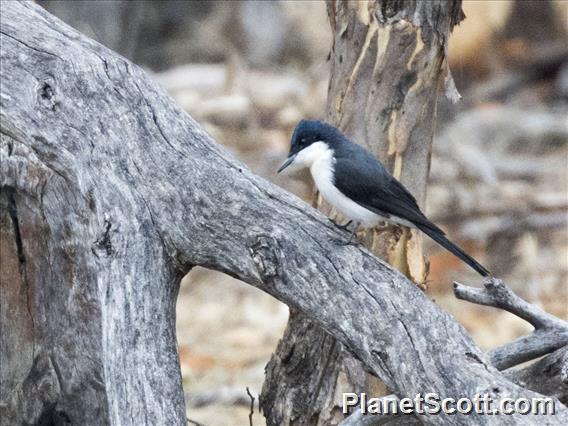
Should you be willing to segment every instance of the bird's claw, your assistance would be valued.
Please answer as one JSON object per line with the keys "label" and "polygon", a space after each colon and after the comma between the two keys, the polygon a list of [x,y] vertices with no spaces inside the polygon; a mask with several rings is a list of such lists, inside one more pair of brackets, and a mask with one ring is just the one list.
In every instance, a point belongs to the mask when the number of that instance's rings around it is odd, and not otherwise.
{"label": "bird's claw", "polygon": [[354,221],[350,220],[346,223],[347,224],[342,225],[330,218],[329,220],[338,228],[347,231],[349,231],[349,228],[348,228],[352,223]]}
{"label": "bird's claw", "polygon": [[344,246],[352,245],[357,246],[361,244],[359,240],[356,235],[356,231],[357,231],[358,226],[357,223],[355,227],[352,231],[349,237],[345,242],[345,240],[339,243],[339,245]]}
{"label": "bird's claw", "polygon": [[344,247],[352,245],[353,246],[357,246],[361,244],[360,241],[359,242],[357,238],[345,240],[339,242],[338,245]]}

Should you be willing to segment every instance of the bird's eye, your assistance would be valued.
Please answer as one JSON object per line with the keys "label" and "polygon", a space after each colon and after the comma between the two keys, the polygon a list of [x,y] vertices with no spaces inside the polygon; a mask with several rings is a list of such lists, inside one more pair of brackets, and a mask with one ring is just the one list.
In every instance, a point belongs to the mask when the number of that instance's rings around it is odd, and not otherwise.
{"label": "bird's eye", "polygon": [[302,143],[302,145],[306,143],[307,139],[306,141],[306,138],[301,138],[300,143],[301,145]]}

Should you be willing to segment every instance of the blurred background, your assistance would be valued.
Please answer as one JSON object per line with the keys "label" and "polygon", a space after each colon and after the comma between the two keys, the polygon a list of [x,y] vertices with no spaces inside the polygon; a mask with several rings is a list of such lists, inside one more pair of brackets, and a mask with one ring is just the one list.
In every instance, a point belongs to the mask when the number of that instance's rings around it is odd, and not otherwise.
{"label": "blurred background", "polygon": [[[426,208],[428,217],[448,231],[450,238],[464,247],[524,298],[561,317],[568,318],[568,1],[464,1],[466,18],[450,37],[449,62],[463,100],[456,106],[441,98]],[[325,117],[331,34],[323,1],[36,1],[74,27],[148,70],[181,106],[217,140],[254,171],[308,201],[312,198],[311,182],[305,178],[279,178],[274,172],[286,155],[292,129],[300,119]],[[287,322],[288,307],[257,290],[223,274],[197,268],[183,280],[178,301],[177,332],[189,419],[205,425],[248,425],[249,403],[246,387],[256,396],[261,389],[264,368]],[[478,277],[452,256],[427,240],[426,252],[432,261],[427,294],[468,328],[482,349],[492,348],[527,333],[532,327],[510,314],[456,300],[451,290],[452,280],[478,284]],[[261,414],[254,413],[254,425],[264,424]]]}

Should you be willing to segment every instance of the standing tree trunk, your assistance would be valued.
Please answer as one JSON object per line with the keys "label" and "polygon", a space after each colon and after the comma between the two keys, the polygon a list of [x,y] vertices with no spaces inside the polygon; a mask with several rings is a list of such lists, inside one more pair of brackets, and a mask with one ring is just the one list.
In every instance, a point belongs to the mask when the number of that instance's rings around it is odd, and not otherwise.
{"label": "standing tree trunk", "polygon": [[[367,2],[328,1],[328,13],[333,34],[331,57],[331,77],[328,94],[327,117],[353,140],[371,151],[414,194],[420,206],[424,206],[438,96],[451,79],[446,60],[447,39],[453,27],[463,19],[460,0],[444,1],[405,2],[386,0],[375,0]],[[361,364],[338,342],[300,313],[291,310],[289,323],[276,351],[268,365],[266,378],[262,393],[262,406],[269,424],[335,424],[342,419],[341,396],[343,392],[365,392],[371,395],[383,395],[386,388],[377,378],[365,373]],[[427,272],[422,252],[422,237],[418,230],[369,231],[360,236],[374,252],[421,286],[425,281]],[[337,213],[319,197],[315,204],[330,216],[337,219]]]}

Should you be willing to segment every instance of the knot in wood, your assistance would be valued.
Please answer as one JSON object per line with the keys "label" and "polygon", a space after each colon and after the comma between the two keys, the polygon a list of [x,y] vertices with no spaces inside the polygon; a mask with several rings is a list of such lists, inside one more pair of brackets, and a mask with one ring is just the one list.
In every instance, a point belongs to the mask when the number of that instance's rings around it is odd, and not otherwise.
{"label": "knot in wood", "polygon": [[55,111],[60,103],[57,99],[55,91],[53,81],[47,80],[42,83],[40,88],[38,90],[38,95],[41,103],[45,105],[49,110]]}
{"label": "knot in wood", "polygon": [[[28,416],[33,418],[37,418],[42,414],[38,412],[38,407],[45,405],[54,405],[61,396],[61,385],[50,353],[46,352],[41,352],[35,358],[31,369],[25,381],[23,389],[24,395],[26,396]],[[37,400],[41,398],[41,403]]]}
{"label": "knot in wood", "polygon": [[466,358],[471,362],[477,363],[486,366],[486,364],[479,355],[473,352],[467,351],[465,354]]}
{"label": "knot in wood", "polygon": [[253,260],[260,274],[263,279],[273,278],[279,275],[280,267],[280,259],[279,252],[280,250],[276,239],[268,235],[258,235],[250,248],[250,249]]}
{"label": "knot in wood", "polygon": [[486,289],[490,290],[497,289],[504,287],[503,281],[501,279],[493,277],[489,277],[485,279],[483,283]]}
{"label": "knot in wood", "polygon": [[494,298],[500,298],[502,299],[507,297],[511,297],[511,291],[504,284],[502,280],[494,277],[489,277],[484,280],[483,284],[488,293]]}
{"label": "knot in wood", "polygon": [[[113,244],[112,243],[110,234],[112,226],[109,217],[105,214],[104,225],[104,229],[100,237],[94,242],[94,246],[97,251],[100,251],[106,254],[106,256],[111,256],[114,252]],[[95,251],[94,253],[99,257]]]}

